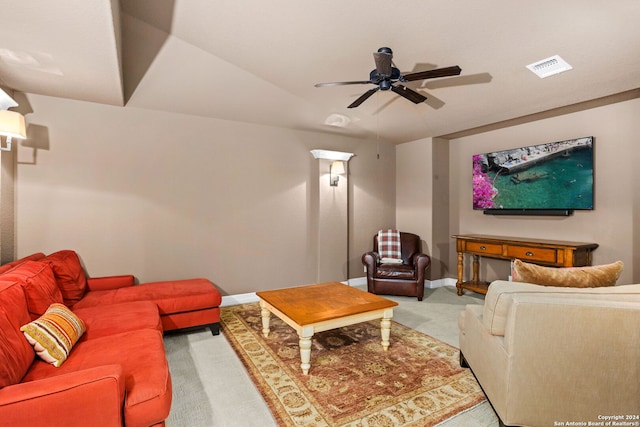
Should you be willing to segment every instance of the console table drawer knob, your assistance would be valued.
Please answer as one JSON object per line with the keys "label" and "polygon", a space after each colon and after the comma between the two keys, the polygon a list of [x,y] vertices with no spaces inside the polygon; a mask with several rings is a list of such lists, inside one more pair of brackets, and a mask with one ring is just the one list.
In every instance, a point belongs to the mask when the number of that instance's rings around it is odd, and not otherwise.
{"label": "console table drawer knob", "polygon": [[481,245],[480,248],[480,249],[484,251],[485,249],[486,251],[486,246],[485,245]]}
{"label": "console table drawer knob", "polygon": [[526,256],[531,257],[534,255],[533,252],[529,251],[528,250],[525,254]]}

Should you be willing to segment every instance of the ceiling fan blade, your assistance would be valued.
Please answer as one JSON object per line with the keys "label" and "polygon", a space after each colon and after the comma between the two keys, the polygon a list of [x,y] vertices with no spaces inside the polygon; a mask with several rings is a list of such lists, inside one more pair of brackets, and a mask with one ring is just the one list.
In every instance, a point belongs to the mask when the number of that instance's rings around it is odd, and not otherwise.
{"label": "ceiling fan blade", "polygon": [[436,69],[413,73],[407,74],[403,76],[404,81],[413,81],[417,80],[434,78],[452,76],[461,74],[461,69],[458,65],[454,66]]}
{"label": "ceiling fan blade", "polygon": [[371,84],[372,82],[368,80],[366,81],[355,81],[335,82],[320,83],[313,85],[316,87],[325,87],[336,86],[344,85],[365,84]]}
{"label": "ceiling fan blade", "polygon": [[392,86],[391,89],[393,92],[411,101],[416,104],[425,101],[427,98],[419,93],[414,91],[413,90],[402,85],[398,85],[396,86]]}
{"label": "ceiling fan blade", "polygon": [[392,72],[392,54],[384,52],[375,52],[373,54],[375,62],[378,75],[383,76],[391,76]]}
{"label": "ceiling fan blade", "polygon": [[380,89],[377,87],[372,89],[371,89],[366,92],[357,99],[351,104],[346,108],[353,108],[357,107],[361,104],[376,92]]}

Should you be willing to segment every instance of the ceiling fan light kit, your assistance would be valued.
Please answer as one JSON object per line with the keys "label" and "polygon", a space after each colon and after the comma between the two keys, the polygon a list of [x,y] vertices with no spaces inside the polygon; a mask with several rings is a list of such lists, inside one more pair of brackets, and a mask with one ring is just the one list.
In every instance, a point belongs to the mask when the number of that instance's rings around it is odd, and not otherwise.
{"label": "ceiling fan light kit", "polygon": [[421,94],[403,85],[397,83],[458,75],[462,72],[459,66],[454,66],[424,71],[402,75],[398,68],[394,67],[392,62],[393,54],[392,49],[387,47],[381,47],[377,52],[373,53],[376,68],[370,72],[369,80],[354,81],[319,83],[314,86],[319,87],[323,87],[344,85],[365,84],[374,84],[376,87],[367,91],[346,108],[354,108],[360,105],[375,93],[380,90],[384,91],[389,90],[416,104],[424,102],[427,98]]}
{"label": "ceiling fan light kit", "polygon": [[348,116],[336,113],[332,113],[325,119],[324,124],[329,126],[336,127],[345,128],[350,124],[351,120]]}

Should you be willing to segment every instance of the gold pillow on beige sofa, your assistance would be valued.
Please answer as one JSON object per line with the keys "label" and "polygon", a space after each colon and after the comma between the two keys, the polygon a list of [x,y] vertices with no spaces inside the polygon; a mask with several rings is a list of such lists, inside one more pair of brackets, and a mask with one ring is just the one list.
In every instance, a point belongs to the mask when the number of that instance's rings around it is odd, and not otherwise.
{"label": "gold pillow on beige sofa", "polygon": [[576,287],[580,288],[593,287],[614,286],[623,268],[623,261],[618,261],[610,264],[594,266],[561,268],[545,267],[524,262],[518,259],[514,260],[512,276],[514,281],[531,283],[546,286],[569,287]]}

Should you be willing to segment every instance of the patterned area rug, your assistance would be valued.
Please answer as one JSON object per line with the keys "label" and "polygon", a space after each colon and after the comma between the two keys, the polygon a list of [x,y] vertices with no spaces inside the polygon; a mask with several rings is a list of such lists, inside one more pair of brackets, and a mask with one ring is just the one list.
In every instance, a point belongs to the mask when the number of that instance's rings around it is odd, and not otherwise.
{"label": "patterned area rug", "polygon": [[457,349],[431,337],[392,321],[389,351],[383,351],[380,341],[380,321],[372,321],[315,334],[312,340],[310,373],[306,376],[301,373],[297,333],[290,327],[272,314],[269,338],[263,338],[259,304],[245,304],[223,308],[221,315],[222,332],[242,361],[270,408],[278,424],[285,426],[338,426],[342,427],[433,426],[484,401],[484,396],[470,371],[459,367]]}

